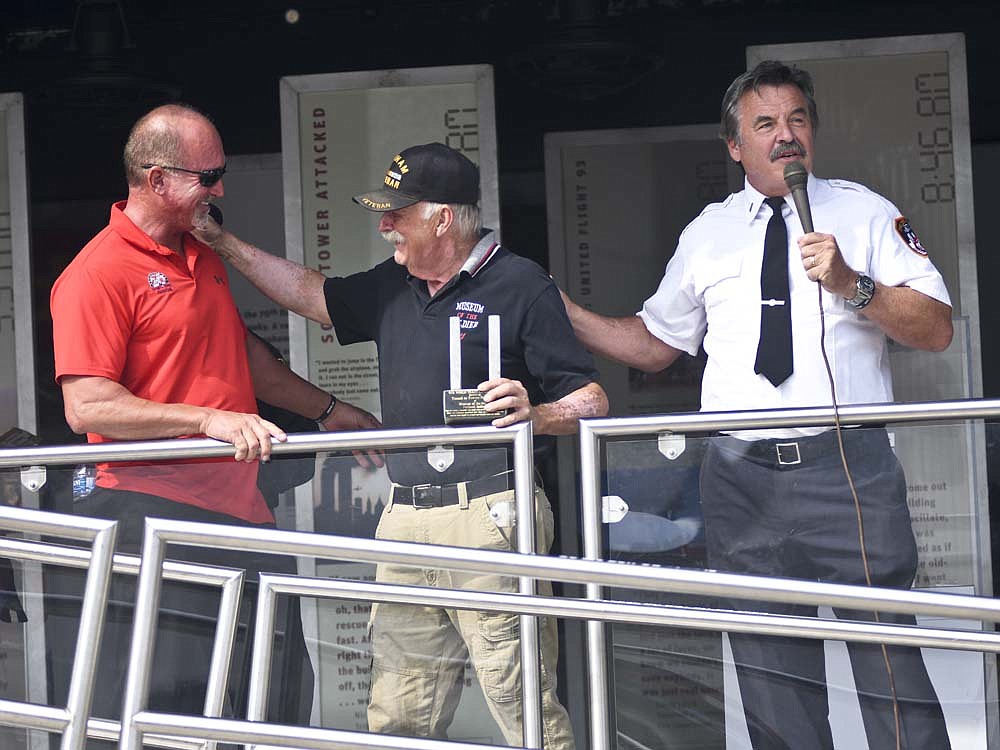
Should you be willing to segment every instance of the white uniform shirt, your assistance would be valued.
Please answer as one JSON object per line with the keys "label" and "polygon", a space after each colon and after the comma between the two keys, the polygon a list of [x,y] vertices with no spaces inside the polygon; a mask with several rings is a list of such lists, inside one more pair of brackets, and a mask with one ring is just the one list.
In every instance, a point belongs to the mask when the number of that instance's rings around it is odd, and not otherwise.
{"label": "white uniform shirt", "polygon": [[[793,374],[777,388],[754,371],[760,324],[760,277],[766,226],[772,214],[761,194],[746,182],[744,190],[706,208],[682,233],[675,253],[656,292],[645,303],[638,314],[651,334],[673,347],[695,355],[703,342],[708,358],[702,385],[702,411],[723,411],[833,405],[821,352],[818,284],[807,279],[796,240],[804,233],[790,195],[783,210],[789,235],[789,274],[793,345]],[[951,305],[942,277],[927,256],[910,247],[896,227],[901,214],[893,204],[861,185],[847,181],[818,179],[810,175],[807,185],[815,231],[834,235],[848,266],[888,286],[906,286]],[[881,330],[839,296],[822,290],[827,350],[835,380],[839,404],[882,403],[893,399],[886,338]],[[769,433],[775,437],[816,433],[825,427]]]}

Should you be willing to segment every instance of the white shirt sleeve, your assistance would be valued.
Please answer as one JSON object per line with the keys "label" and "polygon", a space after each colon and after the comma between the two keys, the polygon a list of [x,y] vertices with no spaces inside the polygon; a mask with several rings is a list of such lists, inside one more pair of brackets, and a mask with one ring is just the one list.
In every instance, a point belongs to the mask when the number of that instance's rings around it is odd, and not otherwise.
{"label": "white shirt sleeve", "polygon": [[951,306],[951,300],[942,276],[936,268],[911,227],[896,206],[886,199],[872,193],[879,200],[880,208],[872,218],[870,230],[871,245],[870,254],[870,266],[867,271],[875,280],[887,286],[906,286]]}
{"label": "white shirt sleeve", "polygon": [[637,313],[651,334],[670,346],[684,351],[693,356],[697,354],[707,328],[705,307],[696,292],[690,260],[693,250],[686,229],[681,235],[674,255],[668,263],[663,277],[655,293],[644,302],[642,310]]}

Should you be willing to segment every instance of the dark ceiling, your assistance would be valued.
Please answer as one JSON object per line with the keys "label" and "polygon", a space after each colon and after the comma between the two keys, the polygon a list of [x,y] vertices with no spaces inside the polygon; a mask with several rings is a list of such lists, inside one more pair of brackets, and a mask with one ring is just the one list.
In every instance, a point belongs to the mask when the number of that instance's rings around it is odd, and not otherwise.
{"label": "dark ceiling", "polygon": [[278,79],[284,75],[487,62],[494,65],[501,175],[542,169],[542,135],[548,131],[698,123],[716,120],[723,88],[743,67],[745,46],[752,44],[963,31],[967,38],[973,141],[1000,140],[994,72],[999,69],[994,3],[860,2],[817,3],[798,0],[269,0],[4,0],[0,18],[0,90],[25,92],[33,199],[39,201],[115,196],[124,188],[116,162],[127,128],[139,113],[162,100],[180,98],[203,108],[216,118],[230,154],[279,151]]}

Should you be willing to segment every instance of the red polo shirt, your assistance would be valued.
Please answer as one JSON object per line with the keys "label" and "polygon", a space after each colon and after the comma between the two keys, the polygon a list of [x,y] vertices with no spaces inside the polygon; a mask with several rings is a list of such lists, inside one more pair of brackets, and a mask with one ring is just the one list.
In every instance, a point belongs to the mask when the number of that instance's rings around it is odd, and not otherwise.
{"label": "red polo shirt", "polygon": [[[123,212],[125,201],[113,205],[109,225],[86,245],[54,283],[50,301],[53,320],[56,379],[69,375],[98,376],[116,381],[140,398],[161,403],[182,403],[247,413],[257,413],[245,342],[246,332],[231,295],[225,268],[215,252],[189,235],[184,235],[184,257],[159,244],[135,226]],[[232,460],[205,460],[144,465],[100,465],[96,481],[99,486],[147,493],[258,523],[274,520],[256,485],[257,464],[236,463]],[[87,434],[90,442],[108,442],[103,435]]]}

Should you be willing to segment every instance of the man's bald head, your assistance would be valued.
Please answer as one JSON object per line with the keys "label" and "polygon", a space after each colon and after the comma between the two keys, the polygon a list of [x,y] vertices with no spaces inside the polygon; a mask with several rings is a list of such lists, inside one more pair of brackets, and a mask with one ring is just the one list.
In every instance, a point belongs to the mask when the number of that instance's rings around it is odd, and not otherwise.
{"label": "man's bald head", "polygon": [[140,118],[133,127],[126,142],[123,155],[126,177],[129,185],[134,188],[142,184],[144,172],[143,165],[149,164],[166,165],[175,165],[183,160],[185,128],[194,123],[215,128],[209,117],[192,106],[178,103],[157,107]]}

